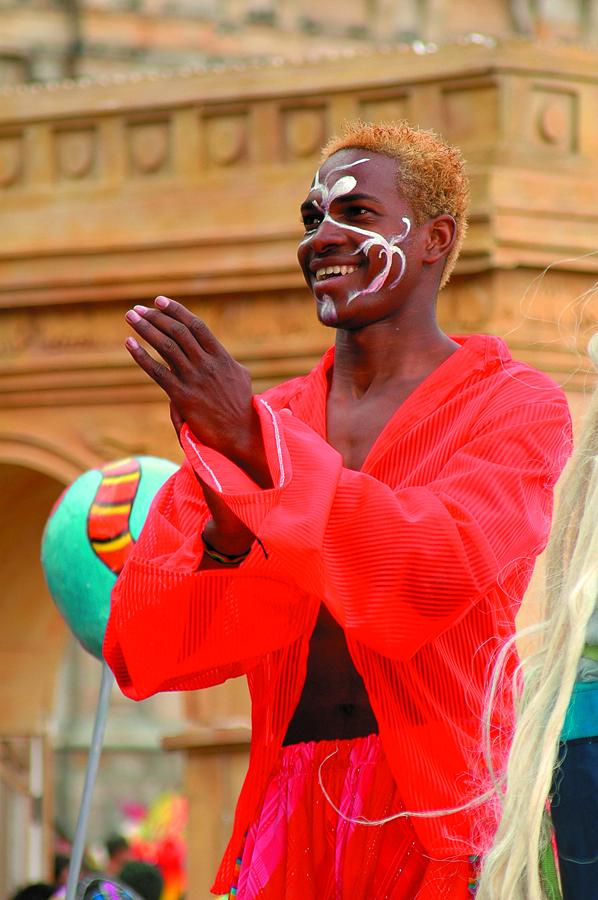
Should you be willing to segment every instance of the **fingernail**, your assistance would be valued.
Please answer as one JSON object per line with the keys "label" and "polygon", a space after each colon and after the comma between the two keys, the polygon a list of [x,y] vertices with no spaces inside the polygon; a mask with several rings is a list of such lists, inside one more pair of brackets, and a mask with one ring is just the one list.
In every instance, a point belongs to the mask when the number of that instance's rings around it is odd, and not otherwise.
{"label": "fingernail", "polygon": [[128,348],[134,350],[139,349],[139,345],[137,341],[132,337],[128,337],[125,343]]}
{"label": "fingernail", "polygon": [[164,309],[169,305],[170,301],[167,297],[161,296],[155,297],[155,305],[162,309]]}
{"label": "fingernail", "polygon": [[130,310],[125,314],[125,319],[130,323],[136,323],[141,320],[141,316],[134,310]]}
{"label": "fingernail", "polygon": [[147,307],[142,305],[136,305],[135,304],[134,309],[136,311],[142,316],[146,314],[149,311]]}

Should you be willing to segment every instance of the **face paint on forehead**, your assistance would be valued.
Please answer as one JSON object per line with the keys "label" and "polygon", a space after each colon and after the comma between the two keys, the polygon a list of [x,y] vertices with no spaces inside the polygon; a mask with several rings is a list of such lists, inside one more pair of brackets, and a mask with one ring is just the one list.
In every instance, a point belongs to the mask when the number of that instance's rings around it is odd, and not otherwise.
{"label": "face paint on forehead", "polygon": [[[399,234],[387,239],[380,233],[341,223],[334,219],[329,212],[330,206],[335,198],[350,193],[357,184],[357,179],[352,175],[344,175],[337,179],[331,189],[328,185],[329,179],[333,174],[370,161],[369,158],[363,158],[354,162],[333,168],[325,177],[323,184],[320,180],[320,169],[317,170],[310,192],[319,191],[321,195],[320,202],[312,200],[313,205],[324,213],[323,221],[333,222],[339,228],[361,235],[365,238],[351,254],[363,253],[366,257],[374,247],[378,249],[378,258],[384,260],[382,269],[365,288],[357,291],[350,291],[347,298],[347,306],[358,296],[377,292],[383,287],[390,273],[395,256],[399,261],[400,271],[388,288],[393,289],[403,277],[406,266],[405,252],[397,245],[407,237],[411,229],[411,220],[405,216],[401,217],[406,228]],[[300,242],[300,246],[311,239],[310,233]],[[331,300],[326,294],[326,298],[331,305]]]}
{"label": "face paint on forehead", "polygon": [[357,182],[356,178],[351,175],[343,176],[336,181],[332,188],[328,187],[330,177],[337,172],[352,168],[355,166],[368,162],[370,158],[363,158],[352,163],[347,164],[335,167],[326,175],[323,184],[320,180],[320,170],[318,169],[315,175],[310,192],[319,191],[321,195],[321,199],[319,203],[315,200],[311,202],[326,213],[332,201],[337,197],[348,193],[356,186]]}

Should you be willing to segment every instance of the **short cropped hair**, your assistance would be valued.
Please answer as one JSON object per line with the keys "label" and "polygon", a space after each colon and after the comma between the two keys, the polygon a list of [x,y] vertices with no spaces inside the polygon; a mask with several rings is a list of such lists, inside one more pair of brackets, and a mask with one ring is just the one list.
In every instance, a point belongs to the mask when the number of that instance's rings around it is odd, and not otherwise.
{"label": "short cropped hair", "polygon": [[18,890],[13,896],[11,900],[48,900],[56,890],[56,886],[48,883],[40,882],[35,882],[27,885]]}
{"label": "short cropped hair", "polygon": [[330,139],[322,150],[322,162],[342,149],[361,149],[379,153],[397,160],[397,188],[413,208],[416,226],[442,214],[450,214],[456,222],[456,234],[455,241],[447,257],[440,286],[444,286],[450,277],[459,253],[467,227],[467,212],[469,197],[469,184],[464,168],[464,161],[459,150],[449,145],[433,131],[420,129],[410,126],[406,121],[375,123],[355,121],[346,124],[340,134]]}
{"label": "short cropped hair", "polygon": [[129,849],[129,841],[124,836],[115,834],[108,837],[105,844],[107,853],[110,858],[121,852]]}
{"label": "short cropped hair", "polygon": [[118,879],[133,889],[144,900],[159,900],[164,886],[164,880],[160,870],[157,865],[143,861],[135,860],[125,863],[118,875]]}

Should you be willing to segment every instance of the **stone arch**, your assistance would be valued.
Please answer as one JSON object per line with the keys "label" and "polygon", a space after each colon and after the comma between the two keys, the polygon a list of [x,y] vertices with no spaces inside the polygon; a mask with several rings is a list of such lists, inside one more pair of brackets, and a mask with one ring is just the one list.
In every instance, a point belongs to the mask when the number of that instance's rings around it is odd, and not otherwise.
{"label": "stone arch", "polygon": [[[79,460],[67,450],[41,438],[27,434],[5,432],[0,434],[0,466],[4,464],[11,465],[20,468],[26,468],[58,482],[63,488],[69,484],[88,467],[83,461]],[[4,507],[3,499],[0,503],[0,508]]]}
{"label": "stone arch", "polygon": [[6,675],[0,682],[0,736],[43,734],[53,703],[57,671],[64,651],[67,629],[49,597],[39,560],[43,528],[54,503],[64,488],[63,480],[22,463],[3,461],[4,453],[0,453],[0,492],[2,513],[0,517],[0,569],[2,573],[3,600],[0,606],[0,670]]}
{"label": "stone arch", "polygon": [[47,879],[50,872],[52,793],[49,777],[47,730],[54,704],[58,676],[67,637],[67,628],[51,600],[45,584],[40,561],[41,538],[48,515],[64,487],[64,479],[51,474],[51,462],[38,468],[30,466],[27,453],[0,441],[0,563],[2,593],[0,603],[0,723],[1,776],[0,781],[0,868],[3,872],[3,894],[23,881],[24,864],[30,880]]}

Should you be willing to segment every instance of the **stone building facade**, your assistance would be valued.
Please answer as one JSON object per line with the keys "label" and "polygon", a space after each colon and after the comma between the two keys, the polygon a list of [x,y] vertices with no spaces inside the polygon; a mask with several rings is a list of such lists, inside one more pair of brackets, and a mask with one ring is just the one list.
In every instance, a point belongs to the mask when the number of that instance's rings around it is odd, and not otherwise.
{"label": "stone building facade", "polygon": [[488,0],[484,4],[463,0],[332,0],[322,3],[317,0],[0,0],[0,84],[71,78],[102,78],[146,71],[264,61],[274,55],[288,60],[308,55],[407,44],[422,48],[427,44],[459,40],[470,34],[503,39],[509,36],[538,37],[592,44],[598,40],[598,8],[592,0],[550,0],[549,4],[528,0]]}
{"label": "stone building facade", "polygon": [[[595,289],[598,266],[598,56],[594,50],[566,44],[467,40],[444,46],[412,45],[380,51],[350,49],[311,61],[228,66],[223,69],[127,77],[115,82],[6,86],[0,95],[0,551],[4,588],[0,609],[0,771],[0,790],[25,797],[36,828],[29,828],[30,856],[48,847],[56,757],[52,723],[56,721],[55,689],[65,650],[66,632],[47,595],[37,560],[42,527],[60,490],[82,471],[134,452],[180,458],[163,398],[130,361],[122,345],[127,332],[122,319],[127,307],[162,293],[180,298],[198,312],[252,373],[256,389],[308,370],[331,339],[317,323],[294,256],[300,232],[297,210],[317,164],[319,146],[348,118],[406,119],[436,129],[464,150],[472,183],[471,225],[458,269],[440,297],[441,323],[451,332],[490,331],[506,337],[515,355],[550,373],[565,386],[578,421],[591,383],[584,347],[598,320]],[[176,710],[156,707],[156,717],[172,725],[167,747],[186,753],[186,783],[191,802],[190,899],[203,898],[229,826],[233,801],[246,764],[248,708],[244,684],[235,682],[201,694],[178,698]],[[8,854],[17,816],[27,818],[21,803],[13,821],[0,823],[0,851]],[[531,600],[523,614],[528,618],[537,613]],[[120,724],[133,714],[121,709]]]}

